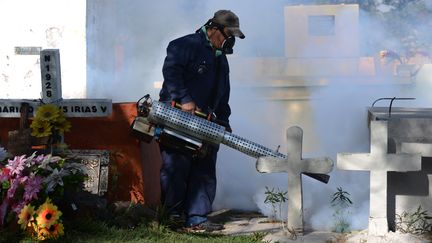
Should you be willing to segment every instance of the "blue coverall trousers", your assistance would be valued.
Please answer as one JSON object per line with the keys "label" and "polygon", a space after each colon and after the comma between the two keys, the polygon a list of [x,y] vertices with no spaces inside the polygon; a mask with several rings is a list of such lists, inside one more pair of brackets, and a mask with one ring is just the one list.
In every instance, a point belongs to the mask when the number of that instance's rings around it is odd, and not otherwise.
{"label": "blue coverall trousers", "polygon": [[160,173],[160,179],[162,191],[162,200],[165,206],[172,208],[179,213],[184,213],[188,219],[198,218],[202,218],[206,219],[206,215],[212,211],[212,204],[214,200],[216,192],[216,163],[218,147],[213,147],[209,146],[209,150],[204,158],[198,158],[191,155],[179,152],[161,145],[162,166]]}

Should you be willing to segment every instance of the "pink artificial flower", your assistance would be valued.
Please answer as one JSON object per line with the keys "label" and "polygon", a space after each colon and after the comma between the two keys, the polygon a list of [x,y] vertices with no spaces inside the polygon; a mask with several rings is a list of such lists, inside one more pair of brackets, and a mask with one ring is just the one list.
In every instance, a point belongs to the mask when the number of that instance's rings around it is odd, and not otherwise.
{"label": "pink artificial flower", "polygon": [[25,184],[29,178],[28,176],[25,176],[21,177],[15,178],[18,179],[20,184]]}
{"label": "pink artificial flower", "polygon": [[18,187],[20,183],[20,180],[18,179],[13,179],[11,182],[10,188],[8,189],[7,196],[8,199],[12,199],[14,196],[15,192]]}
{"label": "pink artificial flower", "polygon": [[24,168],[24,164],[26,160],[24,155],[21,156],[14,156],[16,157],[12,160],[9,160],[9,162],[7,166],[6,167],[10,169],[10,175],[20,175],[22,172]]}
{"label": "pink artificial flower", "polygon": [[46,156],[42,154],[36,156],[36,152],[34,152],[31,156],[27,158],[27,161],[26,166],[29,167],[33,166],[34,165],[40,165],[45,158]]}
{"label": "pink artificial flower", "polygon": [[13,204],[11,208],[13,212],[14,212],[18,215],[27,203],[24,201],[19,201],[21,202],[15,203]]}
{"label": "pink artificial flower", "polygon": [[38,165],[42,163],[42,162],[45,158],[45,155],[41,154],[42,155],[39,155],[33,159],[34,163],[34,164]]}
{"label": "pink artificial flower", "polygon": [[29,201],[30,201],[33,199],[38,199],[37,194],[40,190],[42,187],[43,178],[39,176],[34,176],[36,177],[30,177],[27,182],[24,189],[24,200]]}

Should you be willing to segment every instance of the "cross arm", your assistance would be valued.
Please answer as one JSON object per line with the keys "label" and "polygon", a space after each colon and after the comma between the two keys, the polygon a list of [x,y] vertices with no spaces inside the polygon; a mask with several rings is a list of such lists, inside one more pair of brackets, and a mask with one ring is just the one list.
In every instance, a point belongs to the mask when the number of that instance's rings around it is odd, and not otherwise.
{"label": "cross arm", "polygon": [[337,153],[337,166],[339,169],[346,170],[383,171],[398,171],[402,172],[407,171],[417,171],[421,170],[421,154],[380,154],[378,155],[362,153],[357,154],[345,153]]}
{"label": "cross arm", "polygon": [[432,157],[432,144],[420,143],[407,143],[403,142],[401,145],[401,152],[404,153],[419,153],[424,157]]}
{"label": "cross arm", "polygon": [[256,165],[257,171],[264,173],[279,172],[305,173],[326,174],[330,172],[333,168],[333,161],[329,158],[315,158],[300,160],[296,160],[290,161],[288,155],[288,159],[277,158],[271,157],[262,157],[258,158]]}

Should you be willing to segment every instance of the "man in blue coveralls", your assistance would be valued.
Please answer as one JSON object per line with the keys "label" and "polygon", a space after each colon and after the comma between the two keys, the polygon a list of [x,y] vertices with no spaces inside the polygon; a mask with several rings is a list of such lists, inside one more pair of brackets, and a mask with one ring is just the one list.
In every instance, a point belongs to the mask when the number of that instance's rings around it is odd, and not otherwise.
{"label": "man in blue coveralls", "polygon": [[[241,39],[246,38],[239,27],[239,18],[231,10],[218,10],[208,22],[194,33],[181,37],[170,42],[167,48],[167,55],[164,62],[163,69],[164,82],[160,94],[160,101],[167,102],[175,101],[180,104],[183,111],[192,113],[199,111],[206,113],[214,113],[217,118],[226,124],[226,129],[230,132],[229,119],[231,112],[228,102],[230,93],[229,66],[226,54],[232,54],[236,36]],[[168,147],[161,144],[161,154],[163,162],[160,173],[163,203],[170,211],[172,215],[182,215],[186,217],[185,228],[193,230],[214,230],[219,228],[208,222],[207,216],[212,210],[212,205],[216,191],[216,162],[218,147],[209,146],[205,156],[195,156]]]}

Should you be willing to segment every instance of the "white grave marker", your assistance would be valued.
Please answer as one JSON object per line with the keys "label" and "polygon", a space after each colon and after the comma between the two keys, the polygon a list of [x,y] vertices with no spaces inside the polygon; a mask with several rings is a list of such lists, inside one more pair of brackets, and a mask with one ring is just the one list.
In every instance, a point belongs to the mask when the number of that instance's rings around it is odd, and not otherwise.
{"label": "white grave marker", "polygon": [[256,167],[259,172],[265,172],[269,173],[276,172],[288,172],[288,217],[287,224],[289,229],[293,229],[298,232],[303,232],[303,213],[302,180],[301,173],[317,173],[326,174],[332,171],[333,166],[333,162],[329,157],[321,158],[302,159],[302,146],[303,132],[301,128],[297,126],[292,126],[287,131],[287,140],[288,154],[286,159],[270,157],[260,157],[257,161]]}
{"label": "white grave marker", "polygon": [[58,49],[45,49],[40,52],[40,59],[42,82],[42,100],[10,99],[0,99],[0,117],[20,117],[20,111],[21,103],[25,102],[30,104],[29,111],[31,116],[39,105],[42,103],[53,103],[59,105],[67,117],[100,117],[109,116],[112,111],[112,101],[109,99],[62,99],[61,80],[60,57]]}
{"label": "white grave marker", "polygon": [[387,205],[387,177],[388,171],[404,172],[409,171],[417,171],[421,170],[421,154],[388,154],[388,136],[387,121],[371,121],[370,130],[371,136],[370,149],[370,153],[361,153],[357,154],[347,153],[337,153],[337,168],[344,170],[359,170],[370,171],[370,202],[369,231],[370,235],[382,236],[388,232]]}

